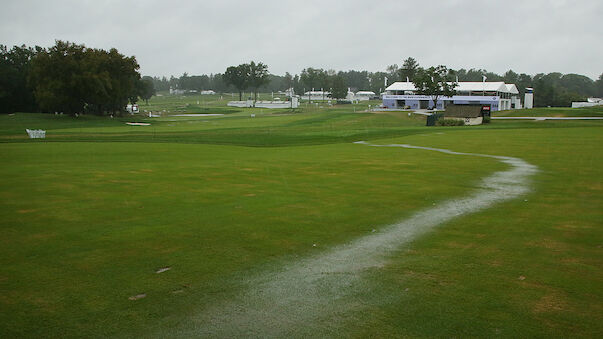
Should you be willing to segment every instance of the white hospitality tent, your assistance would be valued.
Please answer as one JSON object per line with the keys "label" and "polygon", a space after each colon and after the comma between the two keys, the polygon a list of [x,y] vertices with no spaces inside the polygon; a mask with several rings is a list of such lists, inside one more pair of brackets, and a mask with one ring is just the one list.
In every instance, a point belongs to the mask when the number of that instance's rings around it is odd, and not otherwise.
{"label": "white hospitality tent", "polygon": [[[506,84],[503,82],[458,82],[455,91],[460,94],[475,92],[495,92],[511,94],[519,94],[517,87],[513,84]],[[412,82],[395,82],[386,88],[386,92],[390,94],[411,94],[403,92],[412,92],[416,90],[416,88]]]}

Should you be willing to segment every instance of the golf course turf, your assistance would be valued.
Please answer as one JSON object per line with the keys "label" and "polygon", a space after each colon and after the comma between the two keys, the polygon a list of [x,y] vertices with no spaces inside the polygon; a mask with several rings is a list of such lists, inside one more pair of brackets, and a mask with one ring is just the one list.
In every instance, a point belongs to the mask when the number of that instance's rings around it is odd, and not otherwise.
{"label": "golf course turf", "polygon": [[[197,98],[179,99],[160,97],[151,99],[148,110],[169,110],[161,118],[70,116],[20,113],[0,116],[0,224],[3,235],[0,245],[0,332],[5,337],[157,337],[203,335],[207,319],[224,314],[224,306],[254,291],[257,283],[310,258],[318,258],[339,247],[381,233],[412,216],[476,192],[489,175],[510,169],[495,159],[396,147],[372,147],[352,142],[363,140],[376,145],[403,144],[518,158],[539,168],[526,183],[529,190],[517,197],[447,221],[386,253],[379,265],[351,273],[362,278],[324,294],[323,303],[336,312],[312,312],[304,322],[264,319],[268,326],[247,332],[244,327],[231,331],[243,335],[381,337],[490,336],[515,337],[596,337],[603,333],[603,185],[603,121],[495,121],[487,125],[467,127],[425,127],[425,118],[401,112],[367,113],[362,105],[306,106],[298,110],[226,109],[220,101],[196,104]],[[46,139],[28,139],[24,128],[47,130]],[[220,113],[224,116],[172,117],[171,113]],[[571,109],[555,109],[554,114],[578,115]],[[127,126],[125,122],[150,122],[151,126]],[[289,285],[293,294],[304,286]],[[231,316],[245,314],[245,305]]]}

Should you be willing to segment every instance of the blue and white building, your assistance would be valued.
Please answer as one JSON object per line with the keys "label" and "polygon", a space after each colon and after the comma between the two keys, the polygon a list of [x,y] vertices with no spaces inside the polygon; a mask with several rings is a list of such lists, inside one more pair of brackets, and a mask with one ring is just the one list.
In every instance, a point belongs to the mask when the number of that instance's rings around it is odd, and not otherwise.
{"label": "blue and white building", "polygon": [[[517,88],[514,84],[506,84],[503,82],[457,82],[458,86],[455,89],[456,95],[449,97],[438,97],[435,108],[439,110],[444,110],[446,105],[452,104],[461,105],[476,105],[489,106],[491,111],[515,109],[521,108],[521,102],[519,98],[519,92]],[[415,93],[416,89],[412,82],[396,82],[387,87],[383,96],[383,107],[390,109],[429,109],[435,107],[431,96],[419,95]]]}

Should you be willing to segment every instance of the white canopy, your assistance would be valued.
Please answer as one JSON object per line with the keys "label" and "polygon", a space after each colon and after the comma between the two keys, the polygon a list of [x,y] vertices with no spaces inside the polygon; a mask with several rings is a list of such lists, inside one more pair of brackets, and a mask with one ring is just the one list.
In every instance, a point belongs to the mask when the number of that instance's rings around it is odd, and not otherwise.
{"label": "white canopy", "polygon": [[[503,82],[458,82],[458,85],[455,89],[455,91],[460,92],[483,91],[508,93],[515,94],[519,93],[516,86],[513,84],[506,84]],[[417,90],[412,82],[396,82],[386,88],[386,91],[412,91]]]}
{"label": "white canopy", "polygon": [[505,84],[507,88],[509,94],[510,93],[515,94],[519,94],[519,92],[515,84]]}

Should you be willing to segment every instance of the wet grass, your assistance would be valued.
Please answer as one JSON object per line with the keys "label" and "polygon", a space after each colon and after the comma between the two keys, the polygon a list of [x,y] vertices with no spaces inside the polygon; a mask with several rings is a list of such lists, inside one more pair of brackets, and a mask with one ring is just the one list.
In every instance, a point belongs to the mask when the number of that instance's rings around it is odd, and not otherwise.
{"label": "wet grass", "polygon": [[497,112],[493,112],[492,116],[507,116],[511,117],[524,116],[532,116],[555,117],[603,117],[603,106],[593,106],[595,107],[572,108],[564,108],[560,107],[556,108],[539,108],[516,110],[509,110]]}
{"label": "wet grass", "polygon": [[[488,126],[425,128],[423,118],[398,113],[380,114],[352,113],[348,107],[307,107],[294,111],[245,110],[218,117],[138,119],[152,122],[152,126],[125,126],[131,118],[87,117],[74,118],[32,114],[0,115],[0,228],[4,234],[0,243],[0,330],[7,337],[155,336],[166,335],[199,312],[242,291],[244,278],[350,241],[439,202],[468,193],[487,174],[505,167],[490,159],[462,158],[418,150],[364,147],[349,142],[369,139],[376,143],[403,143],[519,157],[541,168],[530,195],[454,221],[404,247],[384,268],[365,273],[370,287],[353,297],[356,308],[342,311],[340,317],[322,322],[341,336],[523,336],[594,337],[602,331],[602,250],[602,135],[600,122],[494,122]],[[30,140],[25,138],[24,128],[46,128],[48,140]],[[128,297],[143,293],[148,296],[132,302]],[[161,274],[154,273],[159,267],[173,268]],[[150,102],[159,108],[171,104]],[[327,333],[317,328],[315,336]]]}
{"label": "wet grass", "polygon": [[[436,336],[571,337],[596,337],[602,332],[601,321],[603,317],[602,300],[603,266],[600,259],[603,255],[603,188],[601,180],[603,172],[603,158],[598,145],[601,140],[600,129],[567,128],[551,130],[534,130],[529,133],[499,130],[464,134],[465,145],[458,145],[454,139],[441,135],[432,136],[428,142],[416,137],[402,138],[404,142],[456,149],[463,151],[477,151],[516,156],[540,167],[540,173],[534,178],[534,191],[523,199],[508,202],[469,217],[450,222],[438,231],[416,242],[411,248],[403,249],[374,281],[374,285],[381,287],[379,303],[367,302],[376,315],[365,323],[359,315],[352,327],[364,335],[371,333],[368,329],[383,328],[382,335]],[[486,147],[476,147],[485,137],[490,141]]]}

